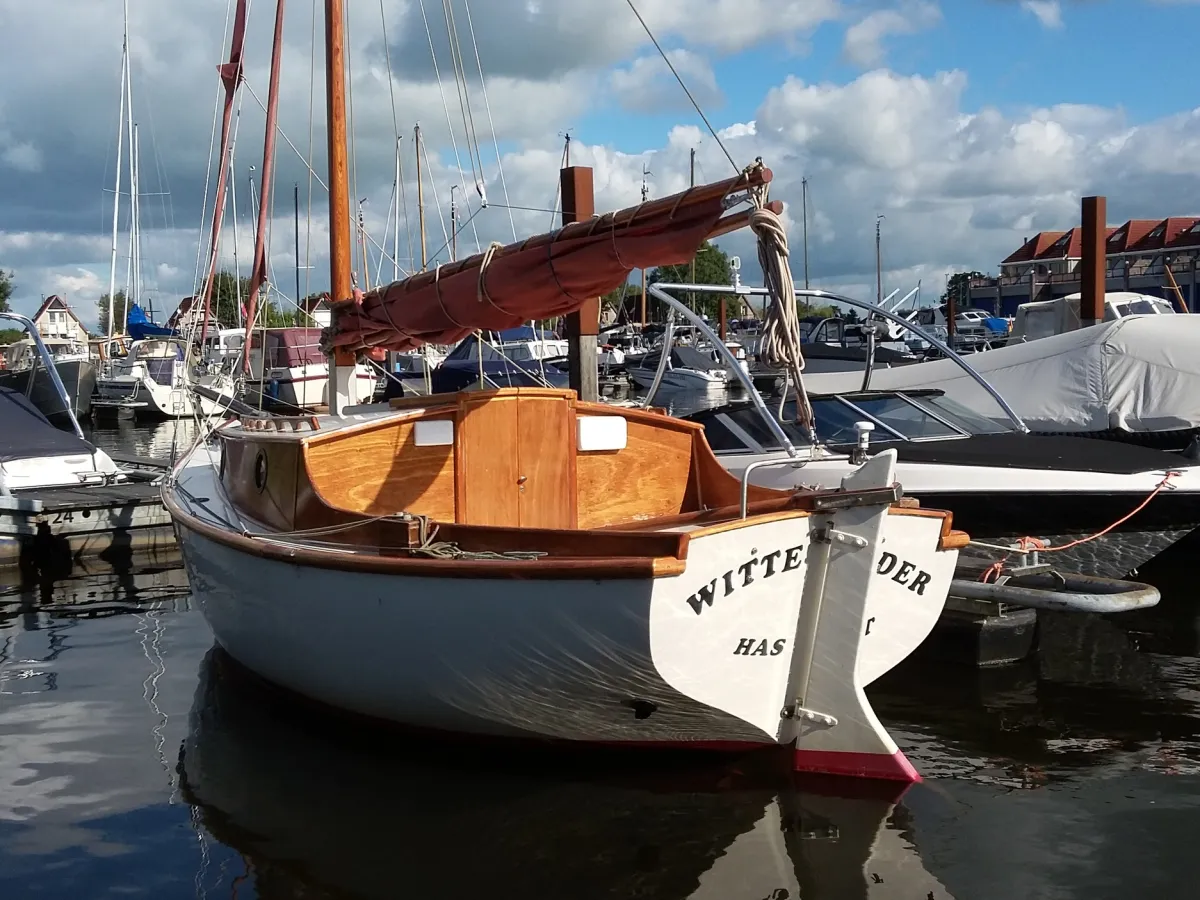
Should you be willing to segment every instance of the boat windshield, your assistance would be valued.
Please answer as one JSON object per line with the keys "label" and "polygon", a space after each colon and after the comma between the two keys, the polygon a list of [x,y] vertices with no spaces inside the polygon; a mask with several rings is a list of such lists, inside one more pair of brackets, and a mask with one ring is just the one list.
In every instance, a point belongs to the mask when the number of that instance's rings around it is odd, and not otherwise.
{"label": "boat windshield", "polygon": [[[961,439],[972,435],[1012,431],[1008,425],[991,420],[947,398],[939,391],[916,391],[912,392],[870,392],[812,398],[818,441],[835,446],[857,442],[855,423],[866,421],[876,426],[870,438],[873,444],[906,441]],[[704,424],[709,444],[717,451],[762,451],[782,448],[754,406],[738,404],[702,412],[690,417]],[[794,422],[795,404],[790,400],[784,407],[783,428],[795,445],[809,444],[807,437]]]}

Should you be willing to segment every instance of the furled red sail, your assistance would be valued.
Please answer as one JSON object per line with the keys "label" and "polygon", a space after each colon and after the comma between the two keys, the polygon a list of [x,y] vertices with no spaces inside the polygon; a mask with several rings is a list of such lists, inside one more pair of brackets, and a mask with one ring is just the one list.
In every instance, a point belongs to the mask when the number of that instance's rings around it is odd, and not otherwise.
{"label": "furled red sail", "polygon": [[360,301],[335,304],[332,328],[327,329],[323,344],[327,351],[375,348],[405,350],[427,343],[451,344],[478,329],[503,330],[528,321],[556,317],[577,310],[583,303],[619,287],[633,270],[688,262],[706,238],[732,231],[748,222],[746,213],[722,218],[728,196],[770,182],[772,172],[758,164],[737,177],[566,226],[558,230],[453,263],[365,293]]}

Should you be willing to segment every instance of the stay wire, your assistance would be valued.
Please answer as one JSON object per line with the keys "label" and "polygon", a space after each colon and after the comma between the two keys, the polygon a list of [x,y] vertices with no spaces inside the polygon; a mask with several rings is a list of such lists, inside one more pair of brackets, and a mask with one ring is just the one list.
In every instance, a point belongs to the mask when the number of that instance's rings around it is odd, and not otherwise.
{"label": "stay wire", "polygon": [[641,24],[643,28],[700,117],[736,172],[740,173],[741,169],[727,149],[713,126],[652,32],[632,0],[626,0],[629,6]]}

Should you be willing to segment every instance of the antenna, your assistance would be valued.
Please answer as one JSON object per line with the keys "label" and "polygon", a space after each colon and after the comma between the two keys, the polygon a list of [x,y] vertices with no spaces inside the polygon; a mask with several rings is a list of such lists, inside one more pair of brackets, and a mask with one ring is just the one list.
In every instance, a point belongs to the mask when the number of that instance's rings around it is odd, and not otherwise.
{"label": "antenna", "polygon": [[643,167],[642,174],[641,199],[644,204],[648,199],[648,194],[649,190],[647,180],[647,176],[653,174],[648,168],[648,167],[644,162]]}

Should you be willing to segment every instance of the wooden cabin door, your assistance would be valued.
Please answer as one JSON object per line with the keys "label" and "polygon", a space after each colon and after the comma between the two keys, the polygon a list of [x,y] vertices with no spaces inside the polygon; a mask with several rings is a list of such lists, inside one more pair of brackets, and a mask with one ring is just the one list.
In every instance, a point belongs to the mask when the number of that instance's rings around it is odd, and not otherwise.
{"label": "wooden cabin door", "polygon": [[564,397],[493,397],[467,406],[460,426],[459,495],[460,521],[468,524],[542,528],[574,528],[574,468],[575,436],[573,408]]}
{"label": "wooden cabin door", "polygon": [[565,398],[522,398],[518,414],[518,501],[520,526],[535,528],[571,528],[575,526],[574,505],[574,475],[575,433],[573,408]]}

